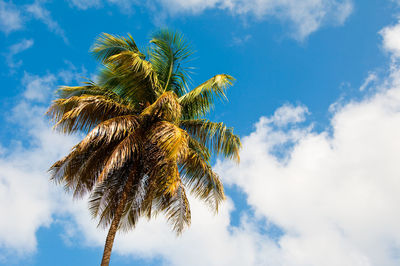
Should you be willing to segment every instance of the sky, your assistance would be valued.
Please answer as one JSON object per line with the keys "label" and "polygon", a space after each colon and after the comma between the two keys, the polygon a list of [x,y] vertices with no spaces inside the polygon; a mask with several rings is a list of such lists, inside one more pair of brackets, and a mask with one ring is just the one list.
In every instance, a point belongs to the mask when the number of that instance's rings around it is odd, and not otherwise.
{"label": "sky", "polygon": [[191,196],[192,226],[177,238],[162,215],[152,220],[142,219],[133,231],[117,234],[110,265],[212,265],[345,266],[400,265],[400,163],[400,0],[163,0],[145,1],[123,0],[8,1],[0,0],[0,87],[0,265],[96,265],[100,263],[106,231],[100,228],[87,212],[87,200],[74,200],[60,187],[50,181],[47,169],[65,154],[82,138],[82,134],[64,136],[53,131],[51,123],[44,115],[59,85],[79,85],[85,78],[95,78],[99,65],[89,51],[96,38],[103,32],[125,36],[130,33],[141,48],[147,46],[152,32],[163,27],[181,31],[192,44],[195,51],[192,87],[217,74],[228,73],[237,79],[228,92],[229,102],[218,102],[209,118],[215,121],[223,121],[241,137],[243,146],[240,165],[216,157],[213,163],[224,184],[227,198],[218,214],[214,215],[205,205]]}

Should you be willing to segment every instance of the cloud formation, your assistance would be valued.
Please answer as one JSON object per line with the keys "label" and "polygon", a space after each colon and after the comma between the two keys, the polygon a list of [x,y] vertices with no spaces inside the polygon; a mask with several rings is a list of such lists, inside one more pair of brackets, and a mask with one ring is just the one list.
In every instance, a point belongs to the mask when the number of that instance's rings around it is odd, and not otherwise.
{"label": "cloud formation", "polygon": [[32,39],[23,39],[21,41],[10,46],[8,51],[5,55],[7,63],[10,68],[14,68],[18,67],[22,65],[22,60],[15,61],[15,60],[14,56],[28,49],[33,46],[34,42],[34,40]]}
{"label": "cloud formation", "polygon": [[23,26],[23,22],[20,11],[19,11],[15,5],[10,2],[6,2],[2,0],[0,0],[0,30],[8,34],[8,33],[21,29]]}
{"label": "cloud formation", "polygon": [[[219,161],[216,167],[226,184],[237,187],[246,195],[247,203],[255,212],[255,216],[245,210],[241,216],[241,223],[237,226],[230,226],[230,215],[234,206],[229,202],[218,216],[212,217],[203,206],[195,201],[193,205],[193,226],[181,238],[175,239],[161,217],[149,223],[143,222],[131,233],[117,237],[115,251],[120,254],[148,257],[160,255],[171,265],[309,265],[398,265],[400,248],[400,219],[397,204],[400,200],[400,184],[398,163],[400,124],[400,71],[397,65],[392,65],[392,72],[372,95],[358,101],[351,101],[336,110],[331,120],[331,130],[316,132],[307,124],[306,116],[309,111],[303,106],[284,105],[271,116],[261,118],[255,126],[255,131],[243,138],[243,149],[239,166],[226,161]],[[103,238],[88,221],[83,210],[74,213],[80,232],[91,245],[102,246]],[[280,227],[283,234],[276,242],[269,234],[263,233],[269,229],[266,220]],[[276,151],[284,149],[286,156],[277,156]]]}
{"label": "cloud formation", "polygon": [[31,4],[26,6],[26,11],[34,17],[34,18],[39,20],[43,22],[48,28],[51,32],[53,32],[63,38],[64,42],[68,43],[68,40],[63,29],[60,26],[57,21],[55,21],[52,17],[50,13],[43,5],[43,1],[37,0],[35,2]]}
{"label": "cloud formation", "polygon": [[22,255],[34,252],[37,246],[36,231],[41,227],[46,227],[52,224],[54,214],[63,209],[63,203],[67,201],[61,188],[57,190],[48,178],[47,170],[51,164],[65,154],[78,140],[78,136],[64,136],[53,132],[48,121],[44,116],[49,101],[51,97],[51,92],[61,80],[66,83],[65,72],[70,72],[70,76],[81,76],[74,70],[65,70],[57,74],[49,74],[42,77],[26,73],[21,84],[25,87],[25,91],[13,109],[5,113],[11,125],[18,128],[18,134],[10,137],[10,143],[1,143],[0,154],[0,212],[7,215],[6,219],[0,219],[0,259],[6,257],[10,253],[16,253]]}
{"label": "cloud formation", "polygon": [[[197,15],[211,9],[224,10],[235,16],[241,16],[247,19],[265,20],[273,18],[289,25],[291,29],[291,36],[298,40],[302,40],[325,25],[342,25],[352,12],[353,8],[352,0],[304,0],[300,1],[294,0],[207,0],[158,0],[151,3],[152,6],[159,4],[169,15],[173,16],[185,14],[188,15]],[[125,10],[129,10],[130,7],[139,5],[137,1],[129,0],[120,1],[110,0],[70,0],[71,4],[80,9],[87,9],[91,7],[100,7],[103,3],[117,4]]]}
{"label": "cloud formation", "polygon": [[57,21],[53,19],[49,10],[44,7],[46,1],[40,0],[36,0],[30,4],[22,5],[23,4],[16,5],[11,2],[7,2],[0,0],[0,30],[7,34],[11,33],[11,32],[24,29],[25,23],[33,18],[40,21],[45,24],[50,31],[58,35],[63,39],[65,43],[68,43],[68,40],[64,31]]}
{"label": "cloud formation", "polygon": [[[400,239],[400,215],[397,208],[400,197],[400,184],[398,163],[400,126],[400,69],[395,59],[391,66],[390,75],[374,88],[374,93],[359,100],[353,100],[341,105],[332,113],[331,128],[317,133],[307,120],[308,109],[304,106],[285,105],[278,109],[270,116],[260,118],[251,134],[244,137],[240,166],[227,161],[218,161],[216,168],[226,184],[235,187],[243,192],[251,210],[241,210],[239,226],[231,225],[231,216],[236,204],[232,200],[228,200],[217,216],[213,216],[203,204],[191,199],[193,219],[191,228],[177,239],[173,234],[162,215],[149,222],[143,219],[131,233],[118,235],[115,245],[115,254],[146,258],[161,256],[166,264],[177,265],[275,265],[291,266],[384,265],[399,265]],[[27,93],[13,112],[13,121],[21,124],[21,129],[30,140],[28,144],[21,144],[3,148],[0,154],[0,211],[10,213],[10,219],[0,221],[0,246],[24,252],[33,251],[36,245],[35,231],[41,226],[50,226],[54,218],[63,219],[66,231],[65,239],[77,245],[102,246],[106,232],[96,228],[95,222],[91,220],[85,202],[73,203],[48,182],[45,171],[51,163],[65,154],[79,138],[61,136],[51,132],[49,125],[39,114],[43,113],[47,100],[36,96],[48,93],[47,88],[39,93],[35,88],[51,87],[59,79],[73,75],[58,74],[43,77],[27,74],[24,82],[26,89],[37,93]],[[396,25],[383,29],[383,43],[397,34]],[[277,238],[268,233],[272,222],[282,230],[282,234]],[[384,46],[393,57],[397,57],[396,46]],[[24,212],[27,203],[30,212]]]}

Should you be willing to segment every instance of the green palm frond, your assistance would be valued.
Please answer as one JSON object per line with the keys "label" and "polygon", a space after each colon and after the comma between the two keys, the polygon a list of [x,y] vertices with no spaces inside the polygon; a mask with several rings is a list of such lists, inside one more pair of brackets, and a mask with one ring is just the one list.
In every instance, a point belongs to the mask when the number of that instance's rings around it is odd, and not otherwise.
{"label": "green palm frond", "polygon": [[182,106],[183,110],[183,119],[194,119],[206,115],[212,107],[214,102],[216,98],[226,99],[225,90],[234,81],[233,77],[225,74],[221,74],[215,76],[192,90],[179,98],[179,101]]}
{"label": "green palm frond", "polygon": [[209,162],[211,157],[211,154],[209,149],[202,143],[198,141],[194,138],[189,135],[189,148],[194,152],[198,154],[201,158],[207,162]]}
{"label": "green palm frond", "polygon": [[93,96],[103,96],[122,104],[129,105],[127,101],[112,90],[110,88],[101,86],[92,81],[87,81],[82,83],[85,85],[79,86],[63,86],[59,88],[56,92],[56,95],[60,98],[70,98],[74,96],[90,95]]}
{"label": "green palm frond", "polygon": [[128,37],[125,37],[104,33],[98,37],[96,41],[91,50],[95,57],[100,61],[104,62],[110,57],[121,53],[122,52],[129,51],[137,53],[140,57],[144,58],[144,56],[139,50],[132,36],[128,33]]}
{"label": "green palm frond", "polygon": [[151,63],[141,58],[137,53],[130,51],[125,51],[118,54],[111,56],[105,61],[109,68],[114,72],[113,75],[120,77],[124,80],[128,81],[136,86],[141,83],[142,83],[144,91],[148,91],[153,98],[162,93],[162,89],[159,81],[157,73],[153,69],[153,67]]}
{"label": "green palm frond", "polygon": [[193,53],[189,44],[180,32],[172,32],[168,30],[160,30],[154,34],[151,43],[152,45],[149,52],[150,61],[155,71],[157,72],[159,79],[164,91],[172,90],[179,96],[183,95],[186,91],[188,79],[189,68],[185,66],[189,58]]}
{"label": "green palm frond", "polygon": [[140,112],[141,108],[143,108],[143,103],[149,101],[153,101],[156,97],[153,91],[146,80],[143,80],[143,76],[139,74],[137,75],[129,73],[123,74],[119,74],[114,70],[112,66],[109,65],[102,68],[98,76],[98,83],[102,85],[100,86],[110,91],[112,91],[117,95],[125,100],[130,106],[134,107],[136,113]]}
{"label": "green palm frond", "polygon": [[239,152],[241,147],[241,143],[239,137],[234,134],[232,128],[227,128],[222,122],[218,123],[212,122],[208,120],[204,119],[199,119],[195,120],[182,120],[180,126],[194,138],[204,145],[209,149],[217,154],[221,154],[228,158],[235,159],[238,163],[240,159]]}

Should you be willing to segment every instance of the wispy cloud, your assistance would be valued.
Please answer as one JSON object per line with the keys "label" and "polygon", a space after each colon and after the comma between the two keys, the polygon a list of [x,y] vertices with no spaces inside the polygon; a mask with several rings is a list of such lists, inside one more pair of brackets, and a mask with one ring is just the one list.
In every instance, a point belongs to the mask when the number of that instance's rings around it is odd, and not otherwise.
{"label": "wispy cloud", "polygon": [[24,24],[28,21],[32,19],[36,19],[40,21],[45,24],[50,31],[58,35],[63,39],[65,43],[68,43],[68,40],[64,31],[57,21],[53,19],[49,10],[44,7],[46,1],[42,0],[35,0],[33,3],[24,5],[25,4],[21,4],[17,5],[10,2],[5,2],[2,0],[0,0],[0,30],[7,34],[11,32],[24,29]]}
{"label": "wispy cloud", "polygon": [[363,83],[358,90],[363,91],[370,85],[374,82],[377,81],[378,77],[375,72],[374,74],[373,72],[369,74]]}
{"label": "wispy cloud", "polygon": [[15,5],[11,2],[5,2],[2,0],[0,0],[0,30],[6,33],[8,33],[21,29],[23,26],[23,20],[21,14],[21,13]]}
{"label": "wispy cloud", "polygon": [[352,0],[309,0],[301,1],[291,0],[287,1],[273,0],[216,0],[200,1],[194,0],[190,1],[182,0],[176,0],[170,1],[164,0],[160,0],[163,6],[172,14],[178,14],[183,12],[195,14],[199,14],[208,9],[215,9],[228,10],[234,15],[246,16],[250,19],[254,17],[258,20],[264,20],[273,18],[289,24],[292,29],[292,37],[301,41],[324,25],[342,25],[351,13],[353,8]]}
{"label": "wispy cloud", "polygon": [[43,6],[43,1],[37,0],[35,2],[30,5],[26,5],[26,10],[29,14],[33,15],[34,18],[39,20],[43,22],[48,28],[51,31],[63,38],[64,42],[68,43],[68,40],[63,29],[60,26],[52,17],[50,12]]}
{"label": "wispy cloud", "polygon": [[[304,40],[311,34],[326,25],[342,25],[353,11],[353,4],[352,0],[288,0],[284,1],[278,0],[208,0],[204,1],[196,0],[157,0],[151,3],[151,7],[158,6],[157,10],[162,9],[171,16],[192,15],[198,15],[207,10],[215,9],[226,11],[235,16],[239,16],[244,17],[248,20],[263,20],[274,19],[290,26],[290,35],[294,38],[300,41]],[[118,1],[112,0],[70,0],[70,3],[80,9],[86,9],[90,7],[98,7],[103,3],[117,4],[125,11],[136,5],[141,5],[137,1],[131,0]],[[166,16],[158,11],[158,18]]]}
{"label": "wispy cloud", "polygon": [[246,34],[246,35],[242,37],[236,36],[233,37],[232,41],[232,45],[239,46],[243,45],[251,39],[253,37],[249,34]]}
{"label": "wispy cloud", "polygon": [[15,61],[15,59],[14,57],[18,54],[28,49],[33,46],[34,42],[34,40],[32,39],[23,39],[23,40],[10,46],[7,53],[5,55],[8,66],[12,69],[18,67],[22,65],[22,60]]}
{"label": "wispy cloud", "polygon": [[85,10],[89,8],[97,8],[101,6],[101,0],[69,0],[70,4],[78,8],[78,9]]}

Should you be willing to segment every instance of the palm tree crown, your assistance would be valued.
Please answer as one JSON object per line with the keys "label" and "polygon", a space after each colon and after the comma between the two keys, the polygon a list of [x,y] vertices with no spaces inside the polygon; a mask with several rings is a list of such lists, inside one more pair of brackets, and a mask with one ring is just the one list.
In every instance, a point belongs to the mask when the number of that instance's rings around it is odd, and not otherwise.
{"label": "palm tree crown", "polygon": [[[239,161],[240,138],[222,123],[214,123],[204,118],[212,106],[215,98],[226,98],[225,89],[234,81],[231,76],[224,74],[217,75],[191,90],[188,89],[189,77],[189,68],[185,67],[192,54],[190,47],[181,34],[162,29],[153,35],[148,48],[141,53],[131,35],[125,37],[103,34],[96,41],[92,49],[93,54],[104,65],[95,82],[89,81],[82,86],[70,87],[61,87],[58,91],[58,97],[49,108],[48,113],[54,120],[56,129],[68,134],[78,131],[87,132],[86,137],[72,149],[68,155],[54,164],[50,169],[53,180],[64,184],[67,190],[72,192],[74,197],[81,197],[89,193],[89,207],[93,216],[98,218],[99,225],[110,228],[106,243],[112,247],[115,233],[118,229],[127,230],[134,227],[140,216],[151,217],[161,212],[165,214],[177,233],[181,233],[185,226],[190,224],[191,215],[186,190],[203,200],[217,212],[219,204],[224,198],[223,186],[218,176],[210,166],[211,154],[221,155]],[[108,265],[108,260],[101,265]]]}

